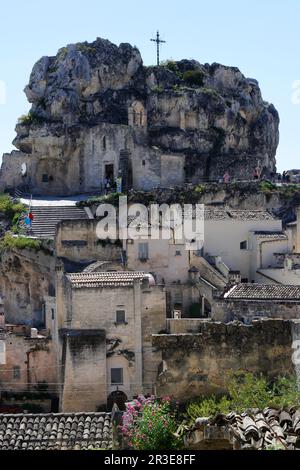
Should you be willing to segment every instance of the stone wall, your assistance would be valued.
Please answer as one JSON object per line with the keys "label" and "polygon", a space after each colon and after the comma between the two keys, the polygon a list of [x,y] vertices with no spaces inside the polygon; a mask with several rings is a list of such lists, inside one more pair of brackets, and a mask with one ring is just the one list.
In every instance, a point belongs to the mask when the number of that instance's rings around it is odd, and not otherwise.
{"label": "stone wall", "polygon": [[54,266],[55,262],[54,257],[41,250],[37,251],[33,250],[15,250],[7,250],[3,253],[0,268],[0,292],[3,297],[5,317],[7,323],[12,323],[27,324],[36,327],[44,326],[45,322],[44,310],[45,300],[45,296],[55,296]]}
{"label": "stone wall", "polygon": [[266,374],[270,378],[286,374],[294,374],[294,367],[292,361],[293,322],[281,320],[268,320],[256,322],[249,327],[238,323],[225,324],[212,322],[204,322],[201,326],[198,334],[173,334],[153,335],[153,347],[162,353],[163,362],[157,377],[156,391],[157,395],[171,395],[179,400],[184,401],[212,393],[224,392],[226,388],[226,373],[240,369]]}
{"label": "stone wall", "polygon": [[[98,404],[105,405],[108,395],[117,390],[117,385],[111,384],[111,368],[123,368],[123,384],[118,385],[118,389],[126,394],[130,399],[136,394],[149,392],[153,394],[157,368],[161,360],[161,354],[152,350],[152,332],[159,332],[165,328],[166,309],[165,291],[162,287],[136,283],[132,286],[114,286],[106,287],[73,289],[70,283],[62,272],[58,272],[57,307],[57,314],[58,328],[63,331],[63,338],[60,342],[60,351],[59,356],[65,372],[61,382],[65,382],[62,403],[62,410],[76,409],[80,411],[80,404],[76,397],[76,392],[72,397],[72,390],[82,383],[89,382],[89,395],[94,397],[86,405],[92,412]],[[90,349],[88,343],[79,350],[78,361],[73,361],[67,333],[70,329],[74,338],[81,334],[83,338],[100,329],[105,335],[105,339],[99,348]],[[104,384],[99,393],[100,379],[93,383],[95,361],[97,365],[97,375],[102,369],[102,379]],[[125,323],[116,323],[116,310],[125,310]],[[72,347],[75,355],[76,341]],[[97,353],[100,360],[97,362]]]}
{"label": "stone wall", "polygon": [[40,383],[45,383],[45,392],[50,392],[57,393],[58,371],[56,360],[56,354],[55,345],[50,338],[30,338],[30,328],[24,326],[23,329],[19,328],[17,333],[14,327],[7,328],[4,336],[5,346],[5,362],[0,367],[0,386],[1,390],[14,391],[14,392],[23,391],[36,391],[36,386]]}
{"label": "stone wall", "polygon": [[252,319],[256,317],[279,318],[286,320],[299,319],[300,317],[300,303],[296,301],[295,302],[281,301],[257,301],[251,300],[247,301],[229,300],[217,300],[213,303],[212,314],[212,319],[216,321],[229,322],[234,320],[238,320],[247,323],[251,323]]}
{"label": "stone wall", "polygon": [[143,377],[143,392],[153,394],[155,391],[155,385],[158,367],[161,361],[161,352],[156,350],[152,346],[152,334],[161,332],[165,328],[166,320],[166,293],[164,289],[158,287],[154,291],[152,287],[148,292],[145,288],[143,291],[142,318],[141,327],[142,339]]}
{"label": "stone wall", "polygon": [[115,244],[102,242],[97,237],[97,220],[70,220],[68,221],[63,221],[58,225],[56,234],[55,249],[57,257],[63,257],[75,262],[81,262],[85,260],[112,261],[117,261],[121,262],[121,248]]}
{"label": "stone wall", "polygon": [[97,407],[106,402],[106,338],[105,331],[101,330],[68,330],[62,333],[63,349],[62,368],[62,378],[63,384],[60,401],[60,408],[62,412],[91,411],[96,411]]}

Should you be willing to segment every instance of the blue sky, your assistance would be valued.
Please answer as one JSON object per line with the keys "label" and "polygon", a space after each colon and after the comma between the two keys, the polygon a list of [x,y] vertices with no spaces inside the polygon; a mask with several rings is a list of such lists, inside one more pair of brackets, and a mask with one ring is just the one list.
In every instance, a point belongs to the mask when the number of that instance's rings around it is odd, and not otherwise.
{"label": "blue sky", "polygon": [[277,154],[278,169],[299,168],[300,140],[300,104],[292,103],[293,83],[300,79],[300,62],[299,58],[300,38],[299,20],[300,16],[300,0],[212,0],[208,1],[196,0],[125,0],[104,1],[100,0],[54,0],[46,3],[36,0],[15,0],[9,2],[5,0],[1,2],[0,57],[0,101],[1,97],[1,83],[6,83],[6,104],[0,104],[0,155],[12,149],[11,142],[15,134],[14,129],[17,118],[29,109],[23,90],[28,81],[33,64],[43,55],[55,55],[58,49],[64,45],[85,40],[92,41],[97,37],[107,38],[115,43],[128,42],[140,49],[145,65],[154,64],[156,59],[155,44],[149,41],[158,28],[167,42],[162,48],[161,59],[172,59],[192,58],[204,63],[217,62],[238,67],[246,76],[255,78],[259,81],[264,99],[273,103],[280,113],[280,144]]}

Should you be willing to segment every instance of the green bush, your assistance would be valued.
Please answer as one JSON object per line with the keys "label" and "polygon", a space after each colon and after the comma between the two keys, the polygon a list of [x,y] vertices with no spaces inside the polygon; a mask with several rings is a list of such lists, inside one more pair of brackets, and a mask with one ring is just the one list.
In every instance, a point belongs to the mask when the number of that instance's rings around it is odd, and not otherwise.
{"label": "green bush", "polygon": [[189,404],[187,408],[187,414],[193,421],[199,417],[212,417],[220,413],[226,414],[231,411],[235,411],[240,413],[253,408],[263,409],[269,406],[279,408],[283,408],[291,406],[295,406],[300,408],[300,392],[297,387],[296,379],[292,377],[280,377],[271,383],[262,375],[256,376],[251,372],[237,371],[239,372],[229,374],[228,379],[227,388],[228,392],[226,396],[218,397],[214,395],[207,397],[202,397],[197,401]]}
{"label": "green bush", "polygon": [[183,80],[190,84],[191,85],[196,85],[202,87],[204,84],[204,80],[203,82],[204,76],[204,75],[202,71],[200,70],[189,70],[183,73]]}
{"label": "green bush", "polygon": [[161,66],[172,72],[176,74],[178,78],[182,79],[183,77],[183,73],[179,71],[178,65],[176,61],[170,60],[166,60],[168,61],[161,62]]}
{"label": "green bush", "polygon": [[7,232],[4,237],[0,240],[0,247],[1,251],[5,250],[6,249],[11,249],[15,248],[20,249],[32,249],[38,251],[41,247],[41,245],[39,241],[34,239],[23,236],[17,236],[13,237],[11,233]]}
{"label": "green bush", "polygon": [[230,375],[230,379],[228,385],[228,390],[231,402],[232,409],[241,412],[245,410],[245,409],[256,408],[262,409],[270,404],[271,392],[268,388],[268,382],[264,376],[256,376],[252,373],[240,371]]}
{"label": "green bush", "polygon": [[272,397],[271,404],[276,407],[283,407],[295,406],[300,409],[300,392],[297,385],[297,381],[295,378],[285,377],[280,377],[272,384]]}
{"label": "green bush", "polygon": [[161,398],[156,398],[153,396],[146,398],[141,395],[132,403],[126,404],[126,411],[123,415],[122,420],[122,424],[120,428],[130,448],[134,450],[169,450],[182,448],[183,442],[177,431],[178,427],[177,412],[178,411],[172,402],[170,397]]}
{"label": "green bush", "polygon": [[141,417],[137,418],[135,432],[132,438],[132,447],[136,450],[170,450],[179,448],[179,443],[174,434],[177,429],[176,421],[167,402],[158,403],[154,403],[145,405]]}
{"label": "green bush", "polygon": [[178,66],[176,62],[176,61],[171,60],[167,60],[167,61],[161,63],[161,66],[165,67],[167,69],[172,72],[177,73],[178,71]]}
{"label": "green bush", "polygon": [[196,402],[190,404],[187,409],[188,416],[194,421],[200,417],[209,417],[214,416],[221,413],[225,414],[229,413],[230,409],[230,401],[227,397],[223,396],[224,397],[218,398],[214,395],[208,398],[202,397]]}
{"label": "green bush", "polygon": [[12,230],[16,233],[18,229],[18,225],[20,217],[26,210],[26,208],[22,203],[18,202],[14,202],[13,200],[9,195],[5,194],[0,194],[0,213],[2,213],[6,219],[10,222],[12,226]]}
{"label": "green bush", "polygon": [[18,124],[27,125],[25,126],[35,125],[39,125],[45,122],[45,119],[38,115],[33,113],[32,111],[28,111],[30,112],[26,115],[24,115],[20,116],[18,120]]}
{"label": "green bush", "polygon": [[87,43],[77,43],[76,45],[76,49],[81,52],[88,55],[96,55],[97,52],[95,48],[91,46]]}
{"label": "green bush", "polygon": [[273,193],[271,192],[277,191],[277,186],[270,181],[266,180],[265,180],[260,183],[260,191],[266,194]]}
{"label": "green bush", "polygon": [[200,185],[197,185],[194,189],[195,192],[199,195],[203,194],[205,191],[205,185],[198,184]]}
{"label": "green bush", "polygon": [[292,184],[288,184],[290,185],[286,185],[279,188],[279,191],[283,198],[283,199],[287,200],[297,195],[300,195],[300,190],[299,186]]}

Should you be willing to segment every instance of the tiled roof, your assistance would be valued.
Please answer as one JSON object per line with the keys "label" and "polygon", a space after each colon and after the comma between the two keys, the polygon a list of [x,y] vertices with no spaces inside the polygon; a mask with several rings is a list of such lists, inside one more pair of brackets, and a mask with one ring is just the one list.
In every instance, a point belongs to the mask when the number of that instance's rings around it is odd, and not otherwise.
{"label": "tiled roof", "polygon": [[276,218],[267,211],[263,210],[237,210],[226,208],[205,208],[205,220],[240,220],[244,221],[249,220],[273,220]]}
{"label": "tiled roof", "polygon": [[[225,427],[224,431],[229,431],[239,443],[242,449],[265,449],[271,446],[278,446],[290,450],[300,449],[300,412],[294,408],[286,411],[269,408],[265,408],[263,411],[255,410],[249,413],[238,414],[233,412],[227,415],[220,415],[210,421],[205,425],[208,430],[210,426]],[[201,423],[202,419],[196,420],[196,429],[198,420]]]}
{"label": "tiled roof", "polygon": [[97,448],[110,449],[112,446],[112,426],[110,413],[61,413],[59,414],[0,414],[0,450],[79,450]]}
{"label": "tiled roof", "polygon": [[65,274],[71,283],[73,288],[81,288],[86,287],[90,288],[97,287],[125,286],[131,286],[136,281],[141,281],[145,279],[149,278],[149,275],[143,272],[132,271],[118,271],[114,272],[83,272],[79,273]]}
{"label": "tiled roof", "polygon": [[231,300],[272,300],[300,301],[300,286],[295,285],[259,284],[251,284],[243,283],[234,286],[223,295],[224,299]]}
{"label": "tiled roof", "polygon": [[288,238],[286,234],[282,232],[275,232],[259,231],[255,231],[254,233],[258,238],[262,238],[264,239],[269,238],[273,240],[287,240]]}

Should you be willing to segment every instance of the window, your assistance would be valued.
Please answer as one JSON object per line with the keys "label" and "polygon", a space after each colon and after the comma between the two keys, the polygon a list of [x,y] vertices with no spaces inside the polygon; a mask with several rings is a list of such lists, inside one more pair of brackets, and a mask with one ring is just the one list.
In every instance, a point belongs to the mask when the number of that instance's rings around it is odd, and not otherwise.
{"label": "window", "polygon": [[102,142],[102,149],[105,150],[106,150],[107,146],[106,145],[106,138],[104,135]]}
{"label": "window", "polygon": [[122,385],[123,383],[123,368],[112,368],[111,371],[111,382],[112,386],[113,384],[118,385]]}
{"label": "window", "polygon": [[145,160],[142,160],[142,166],[145,166],[146,163]]}
{"label": "window", "polygon": [[51,308],[51,319],[54,320],[55,318],[54,310],[55,309]]}
{"label": "window", "polygon": [[180,250],[176,250],[175,255],[176,256],[180,256],[181,255],[181,251]]}
{"label": "window", "polygon": [[143,261],[148,260],[149,255],[148,244],[149,243],[139,243],[138,248],[138,256],[139,260]]}
{"label": "window", "polygon": [[116,323],[119,324],[125,323],[125,310],[117,310],[116,313]]}
{"label": "window", "polygon": [[42,182],[47,183],[49,180],[48,174],[43,174],[42,177]]}
{"label": "window", "polygon": [[133,115],[133,123],[135,126],[136,122],[136,111],[134,110],[132,111]]}
{"label": "window", "polygon": [[240,244],[240,250],[247,250],[248,248],[248,242],[246,241],[242,241]]}
{"label": "window", "polygon": [[21,375],[20,368],[20,366],[14,366],[13,369],[13,378],[16,379],[20,379]]}

